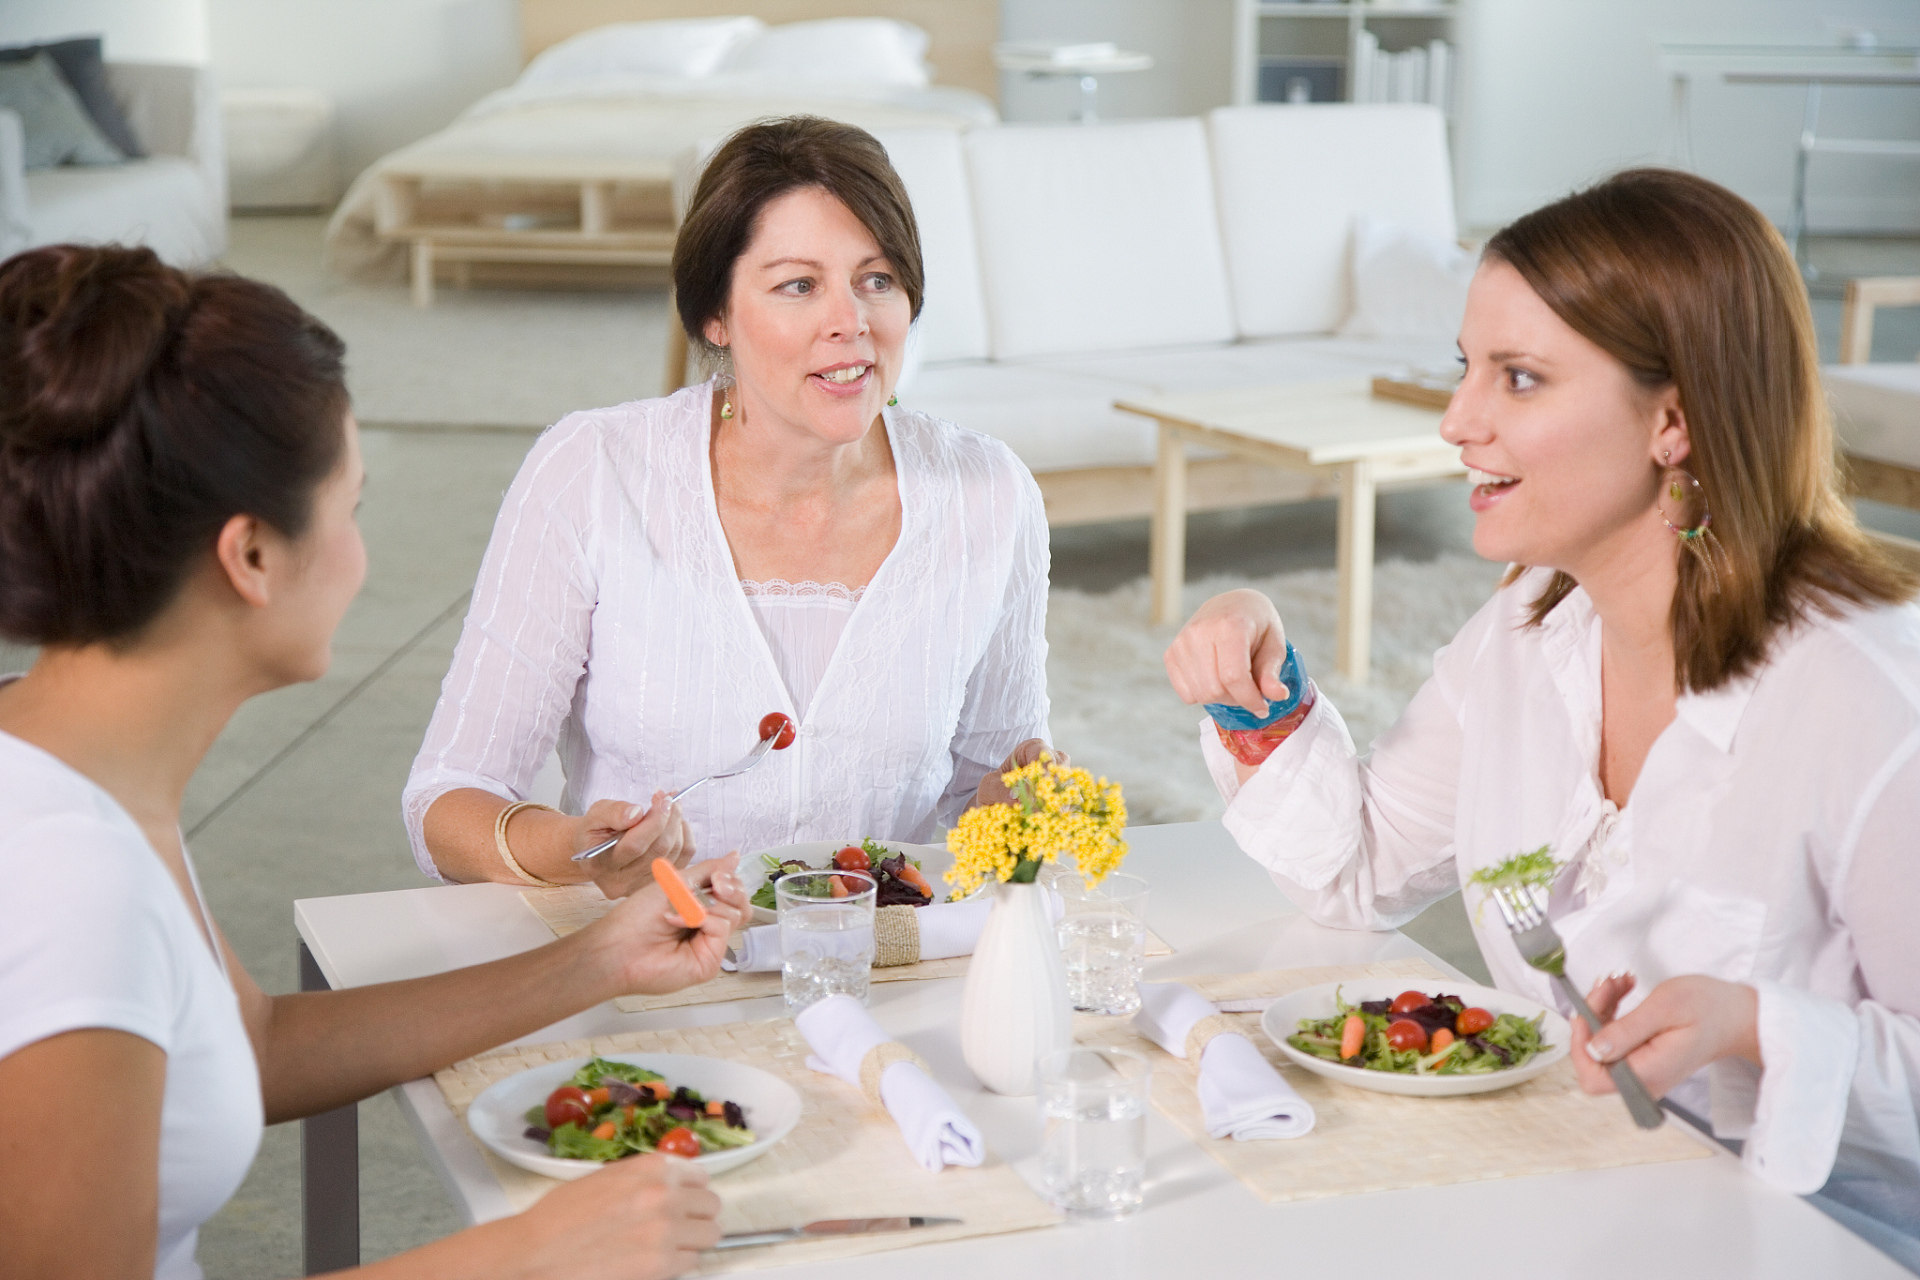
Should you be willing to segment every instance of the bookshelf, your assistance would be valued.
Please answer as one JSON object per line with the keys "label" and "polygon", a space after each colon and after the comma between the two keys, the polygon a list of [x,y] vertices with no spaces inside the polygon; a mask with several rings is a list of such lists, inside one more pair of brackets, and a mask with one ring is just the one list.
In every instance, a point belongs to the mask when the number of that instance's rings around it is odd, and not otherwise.
{"label": "bookshelf", "polygon": [[[1242,104],[1293,101],[1365,101],[1382,68],[1402,92],[1418,91],[1411,100],[1426,101],[1426,78],[1436,68],[1445,82],[1441,104],[1451,118],[1459,99],[1458,3],[1402,5],[1361,2],[1273,2],[1269,0],[1235,0],[1232,102]],[[1392,56],[1427,50],[1436,39],[1450,46],[1446,57],[1413,56],[1393,63]],[[1389,56],[1384,62],[1371,57],[1375,49]]]}

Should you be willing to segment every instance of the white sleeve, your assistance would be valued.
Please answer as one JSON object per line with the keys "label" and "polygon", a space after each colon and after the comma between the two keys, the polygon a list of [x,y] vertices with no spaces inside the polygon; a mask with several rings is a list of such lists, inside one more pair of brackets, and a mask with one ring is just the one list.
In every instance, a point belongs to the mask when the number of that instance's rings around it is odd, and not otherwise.
{"label": "white sleeve", "polygon": [[1914,1225],[1912,1189],[1920,1185],[1920,938],[1912,924],[1920,914],[1920,864],[1914,837],[1920,829],[1920,734],[1883,766],[1880,786],[1863,799],[1858,837],[1842,857],[1834,904],[1852,945],[1862,997],[1854,1002],[1832,999],[1781,983],[1760,982],[1758,1027],[1764,1068],[1743,1158],[1750,1168],[1781,1188],[1805,1195],[1826,1186],[1829,1195],[1882,1220],[1904,1196],[1908,1226]]}
{"label": "white sleeve", "polygon": [[951,746],[952,775],[935,813],[938,823],[949,826],[970,802],[982,778],[1025,739],[1048,736],[1046,609],[1050,561],[1047,525],[1041,495],[1029,472],[1008,454],[1005,462],[1014,472],[1009,483],[996,483],[991,490],[1010,499],[1013,545],[1003,605],[985,650],[968,679],[965,698]]}
{"label": "white sleeve", "polygon": [[537,441],[504,499],[479,574],[454,657],[403,797],[404,820],[417,865],[428,876],[441,879],[422,835],[425,813],[438,796],[459,788],[477,788],[521,800],[554,746],[586,664],[597,589],[586,543],[593,520],[593,481],[602,460],[591,431],[565,420]]}
{"label": "white sleeve", "polygon": [[1501,591],[1434,658],[1434,670],[1400,718],[1374,744],[1369,757],[1359,758],[1344,721],[1329,699],[1321,695],[1299,728],[1242,784],[1209,719],[1200,723],[1201,748],[1214,780],[1228,806],[1222,822],[1244,851],[1267,868],[1281,889],[1317,922],[1338,927],[1380,929],[1396,927],[1459,886],[1453,864],[1454,815],[1461,757],[1460,697],[1486,633],[1510,608]]}

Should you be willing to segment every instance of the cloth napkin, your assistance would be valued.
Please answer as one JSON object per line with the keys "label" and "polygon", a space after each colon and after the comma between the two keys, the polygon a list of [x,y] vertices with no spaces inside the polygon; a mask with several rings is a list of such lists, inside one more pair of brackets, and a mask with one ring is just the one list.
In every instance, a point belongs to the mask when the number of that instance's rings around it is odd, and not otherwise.
{"label": "cloth napkin", "polygon": [[[916,1160],[929,1171],[938,1172],[944,1165],[979,1166],[985,1158],[984,1138],[949,1095],[914,1062],[897,1061],[887,1067],[879,1082],[882,1101]],[[811,1069],[838,1077],[860,1089],[862,1064],[870,1050],[891,1040],[856,999],[838,993],[818,1001],[795,1016],[795,1024],[814,1053],[806,1062]]]}
{"label": "cloth napkin", "polygon": [[[971,955],[993,906],[994,898],[990,893],[974,900],[961,903],[939,903],[916,908],[922,961]],[[755,926],[736,936],[730,957],[722,962],[725,969],[742,972],[778,971],[783,963],[778,924]],[[1059,906],[1057,895],[1052,895],[1052,906]]]}
{"label": "cloth napkin", "polygon": [[[1197,1092],[1209,1134],[1216,1139],[1230,1136],[1241,1141],[1300,1137],[1312,1130],[1316,1118],[1312,1107],[1291,1088],[1251,1041],[1241,1035],[1225,1033],[1214,1036],[1206,1045],[1199,1068]],[[1138,986],[1142,1004],[1134,1019],[1134,1027],[1174,1056],[1185,1058],[1187,1036],[1197,1022],[1219,1012],[1213,1004],[1184,984],[1141,982]]]}

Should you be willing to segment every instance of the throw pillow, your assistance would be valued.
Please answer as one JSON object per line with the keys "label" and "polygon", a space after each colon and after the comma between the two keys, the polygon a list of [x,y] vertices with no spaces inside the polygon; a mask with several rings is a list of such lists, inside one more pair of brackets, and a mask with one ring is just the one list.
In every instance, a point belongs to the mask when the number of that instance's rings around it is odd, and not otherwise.
{"label": "throw pillow", "polygon": [[17,112],[22,119],[25,145],[24,166],[28,170],[49,168],[64,164],[111,164],[123,161],[126,157],[101,133],[50,56],[42,53],[27,61],[0,63],[0,107]]}
{"label": "throw pillow", "polygon": [[1339,330],[1340,336],[1375,338],[1455,338],[1464,313],[1467,290],[1478,262],[1478,254],[1446,241],[1377,218],[1359,217],[1353,223],[1351,269],[1353,309]]}
{"label": "throw pillow", "polygon": [[43,52],[52,58],[61,74],[73,89],[87,112],[101,132],[126,158],[142,158],[146,153],[112,93],[103,58],[102,40],[98,37],[84,37],[37,45],[0,48],[0,61],[26,61]]}
{"label": "throw pillow", "polygon": [[927,33],[917,26],[889,19],[861,17],[797,22],[770,27],[732,49],[718,68],[719,72],[756,72],[792,79],[851,82],[925,89],[930,81],[924,59],[930,43]]}
{"label": "throw pillow", "polygon": [[645,75],[698,78],[711,75],[729,51],[764,28],[764,24],[752,17],[722,17],[705,19],[679,19],[617,23],[589,30],[549,47],[531,61],[516,83],[521,86],[558,84],[611,77]]}

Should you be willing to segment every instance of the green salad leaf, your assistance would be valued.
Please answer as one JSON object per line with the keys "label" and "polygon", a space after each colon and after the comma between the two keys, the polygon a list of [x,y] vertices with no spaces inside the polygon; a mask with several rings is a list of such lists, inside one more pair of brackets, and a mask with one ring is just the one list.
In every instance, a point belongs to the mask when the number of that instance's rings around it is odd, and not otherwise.
{"label": "green salad leaf", "polygon": [[1469,878],[1469,883],[1480,885],[1490,890],[1499,887],[1550,886],[1557,877],[1563,864],[1552,856],[1549,845],[1543,845],[1538,848],[1515,855],[1494,866],[1478,868]]}
{"label": "green salad leaf", "polygon": [[608,1162],[620,1158],[628,1152],[628,1146],[617,1139],[596,1139],[571,1121],[554,1129],[548,1143],[551,1154],[560,1157]]}
{"label": "green salad leaf", "polygon": [[600,1086],[603,1077],[611,1076],[633,1085],[664,1080],[662,1075],[633,1065],[595,1057],[579,1070],[568,1082],[571,1086],[590,1091]]}

